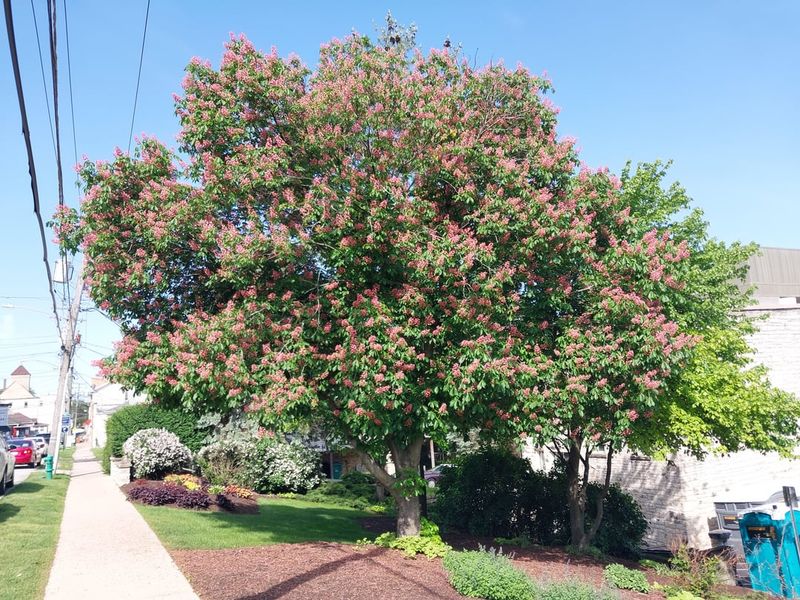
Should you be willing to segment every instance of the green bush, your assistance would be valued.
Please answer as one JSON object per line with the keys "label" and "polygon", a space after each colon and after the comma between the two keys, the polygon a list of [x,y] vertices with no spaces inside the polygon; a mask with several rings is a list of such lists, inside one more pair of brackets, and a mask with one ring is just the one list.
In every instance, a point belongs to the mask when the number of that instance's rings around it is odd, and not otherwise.
{"label": "green bush", "polygon": [[106,444],[103,456],[103,468],[107,473],[110,456],[123,456],[123,444],[134,434],[143,429],[164,429],[178,436],[181,442],[191,450],[195,452],[201,448],[207,433],[206,428],[197,428],[197,418],[191,414],[175,409],[167,409],[156,404],[147,403],[122,407],[109,417],[106,427]]}
{"label": "green bush", "polygon": [[526,525],[529,520],[525,515],[520,491],[534,475],[529,462],[506,451],[487,450],[465,456],[452,468],[446,469],[437,485],[436,505],[438,514],[445,525],[467,530],[474,535],[512,537],[528,533]]}
{"label": "green bush", "polygon": [[245,485],[260,493],[304,492],[317,486],[321,481],[320,458],[318,453],[296,440],[288,442],[276,438],[264,437],[253,448],[247,458],[244,476]]}
{"label": "green bush", "polygon": [[[409,556],[413,557],[420,553],[429,558],[443,557],[453,549],[441,539],[438,525],[424,517],[420,519],[420,536],[406,536],[398,538],[394,533],[389,532],[379,535],[372,543],[378,546],[400,550]],[[364,543],[369,543],[365,538]]]}
{"label": "green bush", "polygon": [[632,590],[642,593],[648,593],[650,590],[650,586],[644,573],[628,568],[623,565],[614,563],[606,566],[603,573],[604,579],[610,586],[620,589]]}
{"label": "green bush", "polygon": [[644,568],[649,569],[653,571],[658,575],[669,575],[671,570],[669,565],[664,563],[648,559],[643,559],[638,562]]}
{"label": "green bush", "polygon": [[697,596],[705,598],[709,596],[713,589],[720,581],[721,562],[719,558],[714,556],[708,556],[703,553],[690,549],[684,544],[679,547],[669,562],[671,569],[671,575],[677,578],[679,588],[686,590]]}
{"label": "green bush", "polygon": [[368,510],[377,503],[376,481],[371,475],[354,471],[344,475],[340,481],[325,481],[318,487],[306,493],[303,499],[314,502],[334,504],[364,510]]}
{"label": "green bush", "polygon": [[440,537],[406,536],[398,538],[394,533],[387,532],[378,536],[374,543],[378,546],[400,550],[409,556],[413,557],[418,554],[422,554],[429,558],[445,557],[452,549],[449,545],[442,541]]}
{"label": "green bush", "polygon": [[668,595],[667,596],[667,600],[703,600],[703,598],[695,595],[689,591],[685,590],[680,590]]}
{"label": "green bush", "polygon": [[[569,541],[569,511],[566,503],[567,485],[565,474],[556,471],[545,473],[532,470],[528,461],[503,450],[485,449],[480,452],[462,457],[453,467],[445,471],[437,486],[435,512],[443,524],[477,535],[507,538],[528,538],[531,542],[546,545],[566,545]],[[593,544],[603,553],[625,557],[635,556],[647,529],[647,523],[636,501],[617,486],[612,485],[604,501],[604,517]],[[593,518],[595,500],[602,489],[596,484],[590,484],[588,492],[588,519]]]}
{"label": "green bush", "polygon": [[501,553],[491,550],[450,552],[443,558],[443,565],[448,572],[451,585],[462,595],[490,600],[533,600],[538,598],[536,585],[524,572],[515,567],[509,559]]}
{"label": "green bush", "polygon": [[[633,558],[638,557],[642,540],[648,529],[648,525],[640,506],[632,496],[621,489],[617,484],[610,486],[603,504],[604,508],[603,519],[593,544],[607,554],[620,557]],[[588,496],[588,502],[593,512],[595,504],[595,499],[601,490],[598,484],[590,484]]]}
{"label": "green bush", "polygon": [[203,447],[197,454],[196,461],[203,476],[213,484],[223,485],[234,484],[246,485],[246,479],[247,461],[254,449],[255,444],[251,442],[223,439]]}
{"label": "green bush", "polygon": [[561,581],[551,583],[541,588],[539,591],[537,600],[615,600],[617,596],[605,590],[597,590],[587,583],[576,581]]}

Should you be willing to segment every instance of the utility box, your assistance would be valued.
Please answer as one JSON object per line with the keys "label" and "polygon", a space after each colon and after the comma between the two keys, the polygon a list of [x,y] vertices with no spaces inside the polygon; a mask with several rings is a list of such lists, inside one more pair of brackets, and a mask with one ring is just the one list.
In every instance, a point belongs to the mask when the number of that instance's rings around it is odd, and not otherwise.
{"label": "utility box", "polygon": [[[752,589],[788,598],[800,598],[800,560],[796,543],[796,534],[790,512],[784,507],[772,504],[748,509],[739,515],[739,524],[744,552],[749,572]],[[800,511],[794,510],[795,521],[800,520]]]}

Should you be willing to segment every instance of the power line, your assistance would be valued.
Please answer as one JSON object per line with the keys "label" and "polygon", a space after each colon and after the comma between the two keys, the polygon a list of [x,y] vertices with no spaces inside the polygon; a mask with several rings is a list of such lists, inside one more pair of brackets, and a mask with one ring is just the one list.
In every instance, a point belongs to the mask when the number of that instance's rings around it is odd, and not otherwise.
{"label": "power line", "polygon": [[[71,68],[71,59],[69,37],[69,31],[67,13],[67,1],[63,0],[64,16],[65,36],[67,55],[67,63],[70,105],[72,133],[74,165],[78,163],[77,147],[77,138],[75,120],[73,90]],[[76,171],[76,188],[78,183],[78,175]]]}
{"label": "power line", "polygon": [[50,128],[51,138],[53,146],[54,154],[56,153],[56,144],[49,98],[49,94],[45,74],[38,24],[34,2],[34,0],[31,0],[31,7],[35,30],[40,67],[48,115],[48,123]]}
{"label": "power line", "polygon": [[129,135],[128,150],[129,154],[133,136],[133,132],[140,84],[146,38],[150,6],[150,0],[148,0],[147,5],[141,47],[138,71],[132,116]]}
{"label": "power line", "polygon": [[[58,197],[59,208],[64,206],[64,196],[60,136],[59,106],[58,95],[58,66],[57,43],[56,0],[47,0],[48,16],[52,85],[55,130]],[[62,291],[68,305],[71,303],[68,281],[68,263],[66,250],[62,247],[60,248],[61,266]]]}
{"label": "power line", "polygon": [[30,133],[25,104],[18,57],[11,4],[11,0],[4,0],[4,9],[9,47],[19,105],[23,136],[24,136],[28,161],[35,216],[38,224],[48,284],[48,289],[52,302],[52,306],[60,339],[64,344],[64,339],[60,324],[55,294],[53,288],[53,277],[50,269],[44,223],[41,215],[39,193]]}

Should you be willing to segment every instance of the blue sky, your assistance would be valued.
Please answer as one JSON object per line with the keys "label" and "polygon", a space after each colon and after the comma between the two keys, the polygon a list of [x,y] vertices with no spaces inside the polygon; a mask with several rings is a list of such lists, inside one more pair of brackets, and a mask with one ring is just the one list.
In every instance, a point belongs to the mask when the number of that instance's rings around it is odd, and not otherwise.
{"label": "blue sky", "polygon": [[[401,23],[416,23],[421,48],[439,46],[447,36],[480,64],[501,59],[512,66],[521,61],[534,72],[547,72],[555,87],[554,101],[561,109],[559,133],[576,137],[585,163],[618,171],[626,161],[674,160],[672,176],[683,184],[710,221],[712,234],[725,241],[753,241],[766,246],[799,247],[800,199],[796,182],[800,171],[800,38],[797,34],[800,6],[796,1],[638,2],[320,2],[286,3],[152,0],[135,132],[153,134],[172,144],[178,130],[170,94],[178,92],[183,69],[193,55],[218,61],[230,33],[244,33],[260,48],[296,53],[313,66],[321,42],[356,30],[372,34],[390,8]],[[22,361],[33,374],[33,386],[41,393],[55,391],[59,347],[53,319],[48,317],[47,291],[8,50],[4,39],[0,53],[0,204],[3,208],[0,272],[0,378]],[[116,147],[127,147],[146,0],[115,2],[67,0],[69,20],[78,155],[107,159]],[[56,203],[55,163],[29,1],[12,0],[20,58],[44,212],[50,215]],[[76,366],[85,390],[94,371],[89,362],[110,351],[117,327],[95,313],[84,312],[81,325],[83,343]],[[63,24],[63,4],[58,1],[59,19],[61,121],[67,203],[76,205]],[[46,43],[46,1],[35,0],[42,43]]]}

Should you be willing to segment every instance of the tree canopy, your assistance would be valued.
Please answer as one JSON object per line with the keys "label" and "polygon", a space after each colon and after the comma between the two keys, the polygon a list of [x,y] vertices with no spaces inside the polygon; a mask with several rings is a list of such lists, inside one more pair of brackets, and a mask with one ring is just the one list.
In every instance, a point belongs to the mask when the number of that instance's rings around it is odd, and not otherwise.
{"label": "tree canopy", "polygon": [[[197,412],[245,408],[271,427],[287,429],[311,422],[351,442],[398,501],[400,534],[416,533],[419,518],[402,482],[417,464],[423,438],[477,427],[494,436],[531,435],[543,443],[560,436],[582,447],[584,440],[619,445],[635,438],[636,425],[656,413],[658,396],[698,340],[685,308],[695,309],[689,239],[660,226],[667,216],[635,214],[649,209],[644,197],[607,172],[580,165],[573,142],[556,135],[556,110],[545,96],[550,84],[521,67],[511,70],[497,64],[475,70],[450,47],[409,57],[402,47],[374,45],[368,38],[355,34],[322,46],[317,69],[311,71],[297,58],[259,52],[243,36],[230,40],[218,69],[196,58],[190,64],[175,108],[181,123],[181,157],[153,138],[141,141],[132,157],[118,150],[111,162],[87,162],[80,172],[87,192],[79,215],[65,212],[57,216],[59,234],[67,247],[83,250],[92,298],[123,326],[124,337],[106,368],[109,375],[166,403],[179,403]],[[392,478],[374,458],[389,450],[399,471]]]}

